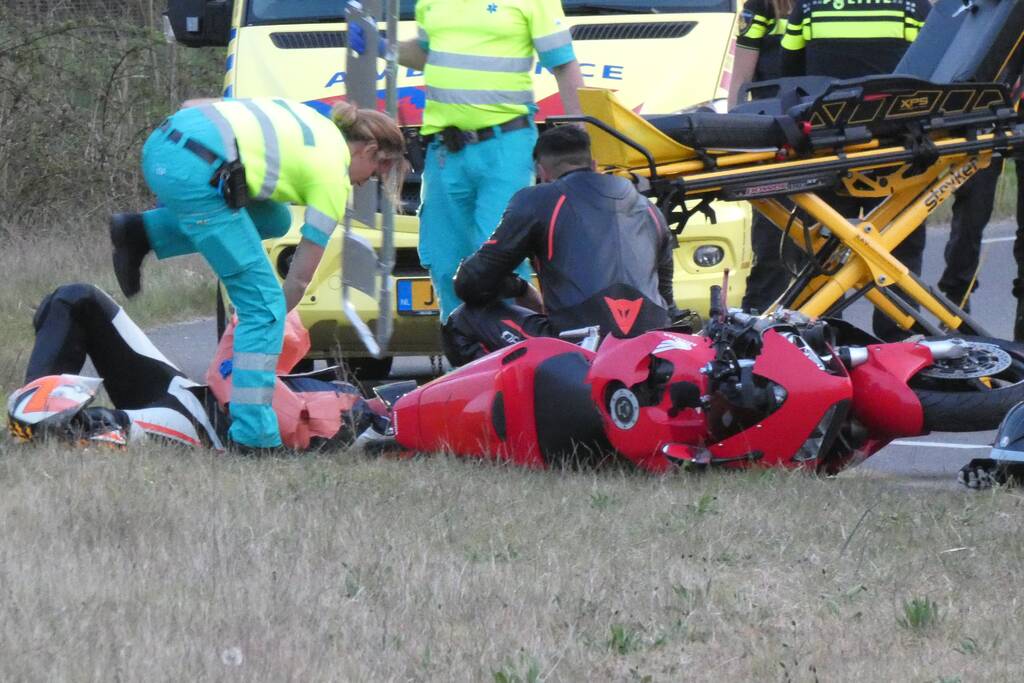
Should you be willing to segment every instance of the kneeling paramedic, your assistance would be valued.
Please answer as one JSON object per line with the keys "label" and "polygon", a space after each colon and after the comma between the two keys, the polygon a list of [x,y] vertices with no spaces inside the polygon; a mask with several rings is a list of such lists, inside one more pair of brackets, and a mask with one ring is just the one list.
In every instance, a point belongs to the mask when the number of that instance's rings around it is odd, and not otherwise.
{"label": "kneeling paramedic", "polygon": [[[461,263],[454,280],[455,293],[465,302],[454,311],[441,331],[445,353],[452,365],[461,365],[497,349],[534,336],[556,336],[568,330],[598,325],[602,334],[626,337],[668,325],[674,308],[672,290],[674,237],[668,230],[662,214],[624,178],[596,173],[588,135],[575,126],[551,128],[539,137],[533,154],[542,183],[514,194],[496,231],[475,254]],[[523,258],[531,258],[543,292],[543,298],[513,271]],[[516,297],[518,306],[504,301]]]}
{"label": "kneeling paramedic", "polygon": [[[160,259],[200,252],[226,288],[240,320],[235,336],[230,441],[242,448],[272,448],[282,445],[277,420],[271,406],[275,366],[281,349],[286,313],[298,304],[318,264],[332,232],[345,210],[350,189],[377,174],[395,195],[403,169],[404,139],[396,123],[383,114],[341,102],[327,119],[305,104],[279,99],[236,99],[188,105],[165,121],[146,141],[142,154],[143,173],[163,207],[140,214],[118,214],[110,222],[115,274],[124,293],[130,297],[140,290],[140,264],[151,248]],[[276,201],[306,206],[300,241],[282,290],[264,251],[261,240],[281,236],[289,225]]]}

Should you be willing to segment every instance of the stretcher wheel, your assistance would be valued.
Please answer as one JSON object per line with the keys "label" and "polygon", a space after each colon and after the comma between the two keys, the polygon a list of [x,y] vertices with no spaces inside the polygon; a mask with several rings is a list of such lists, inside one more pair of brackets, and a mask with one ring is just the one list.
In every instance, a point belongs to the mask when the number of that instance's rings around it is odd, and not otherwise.
{"label": "stretcher wheel", "polygon": [[[962,337],[974,348],[965,361],[966,366],[959,377],[954,366],[937,373],[934,366],[930,366],[911,379],[909,384],[922,405],[925,428],[930,431],[963,432],[996,429],[1010,408],[1024,400],[1024,345],[1000,339],[984,337]],[[978,369],[986,363],[992,363],[993,373],[979,375]]]}

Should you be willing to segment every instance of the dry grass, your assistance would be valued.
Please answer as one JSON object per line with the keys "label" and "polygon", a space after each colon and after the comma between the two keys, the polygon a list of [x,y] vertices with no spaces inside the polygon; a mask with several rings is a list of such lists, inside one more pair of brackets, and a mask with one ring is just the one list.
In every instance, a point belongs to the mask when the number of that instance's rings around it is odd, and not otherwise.
{"label": "dry grass", "polygon": [[439,457],[403,462],[354,454],[256,461],[154,448],[121,453],[6,446],[0,452],[2,547],[0,554],[0,678],[7,680],[531,680],[1007,680],[1019,678],[1019,582],[1024,576],[1021,499],[1016,493],[910,492],[856,476],[829,481],[776,472],[660,479],[613,470],[600,473],[530,472]]}
{"label": "dry grass", "polygon": [[144,267],[143,294],[127,303],[120,294],[111,268],[111,249],[105,228],[107,215],[80,216],[76,224],[49,230],[47,226],[35,226],[0,221],[0,236],[5,246],[0,252],[0,271],[3,275],[3,294],[0,298],[0,387],[5,393],[21,382],[34,335],[31,322],[34,309],[44,296],[60,285],[78,281],[96,284],[115,296],[139,324],[146,325],[213,315],[215,298],[214,277],[200,257],[187,257],[160,262],[150,257]]}

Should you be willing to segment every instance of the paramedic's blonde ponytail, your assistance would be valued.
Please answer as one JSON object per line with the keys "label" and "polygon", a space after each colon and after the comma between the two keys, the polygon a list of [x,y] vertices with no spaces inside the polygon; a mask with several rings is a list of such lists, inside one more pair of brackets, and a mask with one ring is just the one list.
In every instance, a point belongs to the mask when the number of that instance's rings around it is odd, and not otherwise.
{"label": "paramedic's blonde ponytail", "polygon": [[404,156],[405,148],[404,136],[395,121],[382,112],[370,109],[360,109],[351,103],[343,101],[333,106],[331,113],[332,120],[349,142],[375,142],[383,156],[396,159]]}
{"label": "paramedic's blonde ponytail", "polygon": [[401,209],[401,190],[406,172],[405,151],[405,140],[400,128],[395,121],[382,112],[370,109],[359,109],[352,103],[341,101],[333,107],[331,113],[332,120],[342,133],[348,143],[376,143],[378,149],[377,154],[378,174],[382,189],[396,208]]}

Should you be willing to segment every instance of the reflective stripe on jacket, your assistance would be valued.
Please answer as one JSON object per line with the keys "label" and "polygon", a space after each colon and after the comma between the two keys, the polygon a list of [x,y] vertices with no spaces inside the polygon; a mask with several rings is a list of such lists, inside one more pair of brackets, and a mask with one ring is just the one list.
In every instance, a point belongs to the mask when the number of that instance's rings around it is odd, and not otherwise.
{"label": "reflective stripe on jacket", "polygon": [[533,57],[535,50],[543,66],[553,68],[575,60],[570,35],[560,3],[556,0],[476,0],[466,3],[449,0],[420,0],[415,4],[420,44],[428,53],[425,70],[426,96],[422,132],[428,135],[446,127],[473,130],[502,123],[516,117],[535,111],[532,83]]}
{"label": "reflective stripe on jacket", "polygon": [[783,45],[784,49],[801,50],[809,41],[836,39],[895,39],[910,42],[915,40],[924,22],[924,17],[917,9],[918,2],[927,4],[927,0],[892,0],[872,3],[848,2],[841,0],[812,0],[797,5],[787,27]]}
{"label": "reflective stripe on jacket", "polygon": [[279,98],[259,98],[255,99],[230,99],[202,106],[204,114],[218,127],[229,151],[237,144],[237,153],[245,167],[247,184],[254,199],[271,199],[307,207],[303,235],[323,246],[344,213],[351,187],[348,174],[349,150],[343,135],[332,121],[304,104]]}

